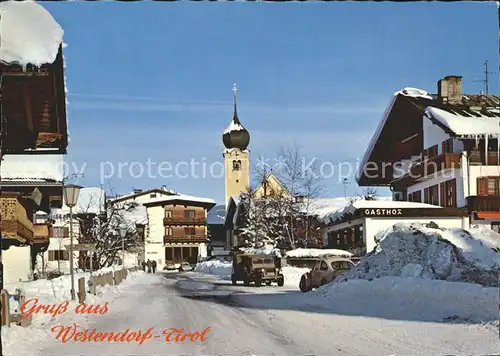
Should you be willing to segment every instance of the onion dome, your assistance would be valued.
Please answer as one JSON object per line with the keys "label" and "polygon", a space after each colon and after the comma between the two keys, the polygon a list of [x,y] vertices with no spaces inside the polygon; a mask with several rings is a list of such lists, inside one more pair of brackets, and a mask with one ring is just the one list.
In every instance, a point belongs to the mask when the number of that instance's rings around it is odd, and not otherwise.
{"label": "onion dome", "polygon": [[232,120],[228,127],[225,130],[223,134],[223,142],[226,148],[229,149],[238,148],[236,149],[244,150],[248,147],[250,139],[249,132],[244,128],[239,119],[237,113],[237,109],[236,96],[237,88],[235,83],[233,88],[234,94],[234,112]]}

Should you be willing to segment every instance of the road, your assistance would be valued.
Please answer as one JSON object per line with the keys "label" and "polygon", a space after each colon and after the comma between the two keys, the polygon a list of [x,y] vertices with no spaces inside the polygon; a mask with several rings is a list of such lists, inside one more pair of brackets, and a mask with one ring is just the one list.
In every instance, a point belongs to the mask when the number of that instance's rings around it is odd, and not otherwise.
{"label": "road", "polygon": [[[91,329],[106,332],[154,328],[153,335],[158,335],[140,345],[136,342],[104,343],[71,341],[64,343],[52,340],[39,349],[39,355],[233,355],[390,355],[491,354],[496,338],[494,332],[486,334],[478,327],[451,324],[414,322],[403,320],[390,320],[370,317],[335,314],[318,305],[293,304],[300,292],[291,288],[230,286],[227,282],[216,281],[209,277],[197,276],[193,274],[159,274],[153,275],[144,274],[139,283],[122,289],[120,296],[110,304],[109,312],[104,315],[88,316],[81,324]],[[165,342],[162,330],[169,328],[183,328],[189,332],[202,331],[209,327],[205,341]],[[180,280],[205,286],[213,282],[217,296],[198,298],[185,297],[186,291],[179,289]],[[79,323],[73,319],[66,322]]]}

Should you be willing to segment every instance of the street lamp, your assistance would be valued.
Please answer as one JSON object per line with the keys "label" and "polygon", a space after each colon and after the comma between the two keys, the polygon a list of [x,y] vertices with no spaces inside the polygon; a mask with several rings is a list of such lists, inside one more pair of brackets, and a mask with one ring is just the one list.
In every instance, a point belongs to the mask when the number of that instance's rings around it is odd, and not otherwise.
{"label": "street lamp", "polygon": [[81,187],[77,185],[70,184],[63,186],[63,192],[65,203],[70,209],[70,252],[69,250],[70,258],[70,265],[71,285],[71,289],[70,291],[72,300],[75,300],[74,276],[73,255],[73,209],[77,204],[79,194]]}
{"label": "street lamp", "polygon": [[125,269],[124,263],[125,257],[125,239],[127,232],[127,228],[125,225],[121,225],[119,229],[120,234],[122,241],[122,269]]}

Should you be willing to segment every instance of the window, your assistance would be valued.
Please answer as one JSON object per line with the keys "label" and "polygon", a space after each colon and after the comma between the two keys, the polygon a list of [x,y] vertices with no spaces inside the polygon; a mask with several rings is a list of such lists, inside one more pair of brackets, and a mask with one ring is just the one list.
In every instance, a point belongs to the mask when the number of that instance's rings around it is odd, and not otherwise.
{"label": "window", "polygon": [[165,210],[165,217],[168,218],[172,218],[173,214],[173,211],[171,210]]}
{"label": "window", "polygon": [[349,262],[345,261],[335,261],[331,263],[332,268],[336,270],[350,269],[352,266]]}
{"label": "window", "polygon": [[409,194],[409,201],[412,202],[421,202],[421,191],[419,190],[420,191],[416,191]]}
{"label": "window", "polygon": [[477,179],[477,189],[478,195],[499,195],[499,183],[500,177],[480,177],[478,178]]}
{"label": "window", "polygon": [[68,251],[64,250],[49,250],[48,253],[49,257],[49,261],[65,261],[69,260],[69,255]]}
{"label": "window", "polygon": [[439,205],[439,185],[435,185],[424,189],[424,203],[435,205]]}
{"label": "window", "polygon": [[187,218],[194,218],[195,216],[195,210],[185,210],[184,213],[184,217]]}
{"label": "window", "polygon": [[193,227],[186,227],[184,228],[185,234],[186,235],[195,235],[196,231],[195,233],[195,228]]}
{"label": "window", "polygon": [[166,227],[165,230],[165,235],[168,236],[172,236],[172,228],[170,227]]}
{"label": "window", "polygon": [[445,197],[445,207],[456,208],[456,181],[457,180],[453,179],[445,182],[445,192],[446,190]]}
{"label": "window", "polygon": [[56,238],[69,238],[69,227],[53,227],[53,237]]}
{"label": "window", "polygon": [[428,158],[432,158],[437,156],[438,154],[438,145],[433,145],[435,146],[432,146],[427,149],[428,157]]}
{"label": "window", "polygon": [[328,266],[326,262],[325,261],[321,261],[320,264],[320,270],[328,270]]}
{"label": "window", "polygon": [[157,197],[156,193],[151,193],[150,196],[150,198],[156,198]]}
{"label": "window", "polygon": [[232,164],[233,166],[233,171],[237,171],[241,170],[241,160],[233,160]]}
{"label": "window", "polygon": [[453,145],[453,138],[450,138],[442,142],[442,153],[453,153],[454,148]]}

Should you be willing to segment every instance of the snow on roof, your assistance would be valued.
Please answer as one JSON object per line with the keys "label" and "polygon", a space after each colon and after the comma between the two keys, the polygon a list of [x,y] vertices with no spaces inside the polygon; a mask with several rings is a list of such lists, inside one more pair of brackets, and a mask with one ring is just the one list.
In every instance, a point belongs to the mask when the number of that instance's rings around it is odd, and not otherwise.
{"label": "snow on roof", "polygon": [[40,5],[32,1],[7,1],[0,4],[0,8],[2,27],[2,32],[0,56],[0,60],[9,63],[17,63],[24,66],[28,64],[32,64],[38,66],[49,63],[53,63],[55,60],[62,41],[64,31],[54,19],[49,12]]}
{"label": "snow on roof", "polygon": [[0,176],[3,181],[8,180],[32,181],[41,180],[53,180],[58,182],[62,182],[64,175],[64,168],[63,155],[52,155],[49,154],[45,155],[4,155],[0,167]]}
{"label": "snow on roof", "polygon": [[211,209],[208,213],[207,223],[210,224],[215,224],[220,225],[224,224],[225,220],[226,209],[225,205],[217,205]]}
{"label": "snow on roof", "polygon": [[126,210],[125,210],[120,213],[123,218],[127,223],[127,225],[134,225],[138,224],[145,225],[148,223],[147,209],[145,206],[137,204],[126,208]]}
{"label": "snow on roof", "polygon": [[346,215],[354,213],[357,209],[388,208],[386,209],[394,208],[441,208],[443,207],[423,203],[403,201],[397,201],[389,200],[392,198],[388,198],[383,200],[357,200],[338,210],[324,216],[325,222],[334,221],[341,218]]}
{"label": "snow on roof", "polygon": [[500,135],[500,117],[490,117],[477,113],[478,116],[469,117],[447,111],[433,107],[427,107],[425,113],[428,118],[433,118],[445,126],[458,135]]}
{"label": "snow on roof", "polygon": [[[78,198],[77,205],[73,210],[75,214],[99,214],[105,211],[105,192],[103,189],[96,187],[84,187],[80,189]],[[63,200],[63,207],[59,209],[52,209],[52,214],[59,214],[63,215],[69,213],[69,208]]]}
{"label": "snow on roof", "polygon": [[403,89],[394,93],[394,96],[401,95],[413,97],[425,98],[426,99],[433,100],[433,97],[428,94],[428,92],[421,89],[409,87],[407,87]]}
{"label": "snow on roof", "polygon": [[244,128],[241,124],[236,122],[233,119],[224,131],[223,134],[226,134],[235,131],[240,131],[244,130]]}
{"label": "snow on roof", "polygon": [[[344,208],[350,204],[350,202],[356,199],[356,197],[346,197],[348,198],[340,197],[334,198],[323,198],[314,200],[310,204],[309,211],[317,215],[321,219],[325,217],[329,214],[334,213]],[[380,201],[391,200],[392,202],[392,197],[379,197],[377,201],[380,202]]]}
{"label": "snow on roof", "polygon": [[156,198],[152,198],[143,202],[144,205],[152,203],[161,202],[165,202],[179,200],[189,201],[196,202],[211,204],[216,204],[216,203],[213,199],[193,196],[182,194],[175,194],[177,195],[173,195],[161,196]]}
{"label": "snow on roof", "polygon": [[336,256],[349,258],[352,257],[352,253],[343,250],[337,249],[315,249],[299,248],[286,252],[285,256],[292,258],[305,258],[309,257],[313,258],[329,256]]}
{"label": "snow on roof", "polygon": [[247,150],[249,149],[241,150],[238,148],[227,148],[222,152],[226,153],[230,153],[236,150],[239,151],[246,153],[250,152]]}
{"label": "snow on roof", "polygon": [[179,194],[175,191],[170,189],[156,188],[155,189],[151,189],[143,190],[139,192],[133,192],[129,194],[122,195],[118,195],[109,200],[111,201],[120,200],[126,200],[130,198],[132,198],[136,196],[149,194],[153,192],[161,194],[170,195],[172,195]]}

